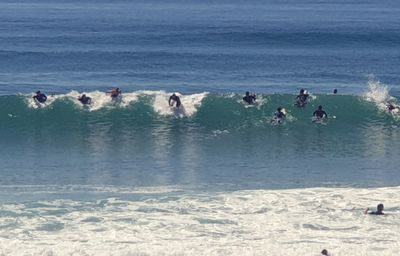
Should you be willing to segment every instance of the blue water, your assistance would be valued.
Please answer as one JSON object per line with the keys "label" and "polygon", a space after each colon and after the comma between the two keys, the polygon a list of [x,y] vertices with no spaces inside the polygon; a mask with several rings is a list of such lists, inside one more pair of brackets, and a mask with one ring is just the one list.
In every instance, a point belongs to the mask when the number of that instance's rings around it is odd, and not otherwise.
{"label": "blue water", "polygon": [[[362,96],[370,79],[379,80],[390,88],[390,95],[399,97],[400,91],[400,25],[398,21],[400,6],[397,1],[208,1],[51,1],[34,1],[0,1],[0,8],[0,141],[1,163],[0,184],[5,185],[71,184],[101,184],[143,186],[178,185],[236,188],[281,188],[327,186],[399,186],[399,121]],[[123,106],[106,106],[94,111],[85,110],[69,99],[60,97],[48,107],[36,109],[29,106],[30,93],[39,89],[51,95],[63,95],[72,91],[85,92],[105,91],[117,86],[127,93],[137,93],[140,99]],[[190,116],[162,115],[154,109],[154,96],[141,95],[140,90],[178,92],[187,96],[197,93],[210,92]],[[285,106],[294,119],[279,127],[270,126],[269,119],[276,107]],[[310,116],[319,104],[323,104],[331,115],[338,116],[320,127],[311,123]],[[306,88],[317,97],[303,110],[293,108],[293,99],[300,88]],[[265,102],[259,107],[246,109],[239,99],[245,90],[256,91]],[[340,96],[325,96],[337,88]]]}
{"label": "blue water", "polygon": [[330,92],[336,86],[341,92],[357,94],[364,87],[369,75],[373,74],[389,86],[398,94],[400,51],[398,47],[400,40],[398,17],[399,5],[397,1],[304,1],[204,1],[103,1],[1,1],[0,15],[1,35],[0,68],[1,94],[12,94],[40,89],[51,92],[66,92],[72,89],[82,90],[105,89],[115,86],[131,91],[141,89],[178,91],[188,93],[205,91],[218,92],[242,92],[245,87],[258,92],[279,92],[292,93],[305,86],[313,91]]}

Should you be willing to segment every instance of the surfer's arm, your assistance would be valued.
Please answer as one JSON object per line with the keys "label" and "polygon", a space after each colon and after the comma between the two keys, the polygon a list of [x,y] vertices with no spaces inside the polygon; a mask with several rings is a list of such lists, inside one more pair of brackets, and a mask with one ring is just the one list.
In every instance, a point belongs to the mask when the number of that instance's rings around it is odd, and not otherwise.
{"label": "surfer's arm", "polygon": [[365,208],[367,209],[363,212],[366,214],[368,214],[369,208]]}

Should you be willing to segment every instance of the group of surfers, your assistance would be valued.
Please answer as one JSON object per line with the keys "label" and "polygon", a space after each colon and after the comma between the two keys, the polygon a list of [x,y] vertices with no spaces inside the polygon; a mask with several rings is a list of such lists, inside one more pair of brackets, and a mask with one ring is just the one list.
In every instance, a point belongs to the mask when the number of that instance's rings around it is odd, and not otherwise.
{"label": "group of surfers", "polygon": [[[305,107],[308,101],[309,95],[307,91],[302,88],[297,96],[296,96],[294,105],[300,108]],[[319,122],[327,118],[328,114],[324,111],[321,105],[313,113],[313,122]],[[280,123],[284,121],[286,117],[283,107],[278,107],[271,122],[272,123]],[[400,106],[398,106],[389,101],[386,104],[386,110],[391,113],[395,114],[400,113]],[[256,102],[256,94],[250,94],[250,92],[246,92],[244,98],[243,96],[243,101],[250,105],[255,104]],[[337,94],[338,90],[334,89],[332,94]]]}
{"label": "group of surfers", "polygon": [[[294,105],[300,108],[305,107],[308,101],[309,95],[307,91],[302,88],[297,96],[296,96]],[[271,122],[280,123],[286,119],[286,115],[282,107],[278,107],[275,113]],[[324,111],[322,106],[320,105],[317,110],[314,111],[313,116],[315,119],[315,121],[320,121],[328,117],[327,113]],[[168,104],[172,107],[175,105],[176,108],[181,108],[182,104],[179,96],[174,93],[169,97]],[[247,91],[243,99],[244,102],[250,105],[255,104],[257,98],[255,94],[251,94]],[[115,88],[106,93],[114,100],[120,99],[122,92],[119,88]],[[47,96],[43,93],[41,91],[37,91],[33,98],[36,101],[40,103],[45,103],[47,100]],[[84,105],[89,105],[93,102],[91,98],[85,94],[83,94],[77,98]],[[389,112],[400,112],[400,107],[388,102],[386,107]],[[334,89],[333,94],[337,94],[337,89]]]}
{"label": "group of surfers", "polygon": [[[181,102],[180,97],[173,93],[170,97],[168,102],[170,106],[173,106],[175,102],[175,105],[178,109],[181,105]],[[47,100],[47,95],[40,91],[36,91],[35,95],[33,97],[34,100],[39,103],[45,103]],[[116,100],[121,98],[122,92],[119,88],[115,88],[110,91],[106,93],[110,95],[110,96],[112,100]],[[93,102],[92,101],[91,97],[87,96],[86,94],[82,94],[82,95],[78,97],[78,101],[79,101],[84,105],[89,105]]]}
{"label": "group of surfers", "polygon": [[[309,94],[308,94],[306,90],[302,89],[301,89],[298,95],[296,96],[294,105],[300,108],[301,108],[305,107],[308,101]],[[278,107],[271,121],[271,123],[281,123],[286,119],[286,115],[282,107]],[[324,119],[328,117],[327,113],[324,111],[322,106],[320,105],[317,110],[314,111],[313,116],[315,119],[315,121],[321,121]],[[256,96],[255,94],[251,94],[247,90],[244,97],[243,96],[243,101],[250,105],[256,103]],[[337,94],[337,89],[335,89],[333,94]]]}

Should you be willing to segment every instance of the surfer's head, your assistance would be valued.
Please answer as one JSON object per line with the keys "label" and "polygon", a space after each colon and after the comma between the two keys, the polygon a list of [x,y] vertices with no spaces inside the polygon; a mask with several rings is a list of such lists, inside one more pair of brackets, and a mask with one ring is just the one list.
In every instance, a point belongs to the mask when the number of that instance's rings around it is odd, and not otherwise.
{"label": "surfer's head", "polygon": [[35,92],[37,93],[35,94],[40,94],[42,92],[39,90]]}
{"label": "surfer's head", "polygon": [[382,203],[377,205],[377,210],[378,212],[382,212],[384,208],[384,206]]}
{"label": "surfer's head", "polygon": [[278,107],[277,110],[279,112],[283,109],[280,107]]}
{"label": "surfer's head", "polygon": [[304,89],[300,89],[300,94],[304,94]]}
{"label": "surfer's head", "polygon": [[249,96],[250,94],[249,90],[248,92],[247,90],[245,93],[246,96]]}
{"label": "surfer's head", "polygon": [[322,110],[322,106],[320,106],[322,105],[318,106],[318,110]]}

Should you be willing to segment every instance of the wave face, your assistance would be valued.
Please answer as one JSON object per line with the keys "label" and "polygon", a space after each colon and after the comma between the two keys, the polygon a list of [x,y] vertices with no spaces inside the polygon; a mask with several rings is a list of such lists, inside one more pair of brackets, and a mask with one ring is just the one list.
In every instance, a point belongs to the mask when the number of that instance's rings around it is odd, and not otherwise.
{"label": "wave face", "polygon": [[40,105],[32,99],[32,95],[0,96],[0,119],[3,133],[10,129],[15,129],[24,131],[32,129],[70,126],[74,129],[79,129],[81,125],[86,125],[85,119],[95,123],[110,124],[117,122],[124,123],[134,128],[155,125],[160,122],[169,123],[178,122],[208,128],[221,128],[239,131],[254,128],[264,129],[271,126],[270,120],[277,107],[281,106],[286,109],[287,119],[284,126],[313,126],[310,117],[319,105],[323,105],[324,110],[328,113],[329,120],[326,124],[326,128],[361,124],[366,125],[373,124],[386,126],[391,125],[396,125],[399,117],[396,113],[389,113],[386,109],[387,101],[396,102],[395,98],[389,96],[387,89],[371,85],[371,90],[361,96],[345,95],[311,95],[309,102],[304,109],[293,106],[295,95],[282,94],[264,95],[258,95],[256,104],[248,105],[242,101],[242,95],[234,94],[217,94],[201,93],[189,95],[181,95],[182,107],[178,109],[170,107],[168,103],[169,93],[158,91],[142,91],[123,94],[122,98],[113,101],[106,93],[97,91],[86,93],[92,100],[92,104],[84,107],[77,99],[80,94],[74,90],[68,94],[50,95],[46,103]]}
{"label": "wave face", "polygon": [[[77,99],[79,93],[74,91],[67,94],[49,96],[47,105],[41,106],[35,105],[30,95],[0,96],[0,135],[3,153],[3,171],[1,180],[3,184],[18,182],[24,184],[124,184],[131,185],[226,184],[247,188],[281,188],[323,186],[328,184],[366,186],[400,185],[400,179],[397,174],[400,150],[399,117],[384,110],[386,101],[397,101],[388,94],[387,88],[376,82],[371,82],[368,90],[363,96],[341,95],[311,95],[309,104],[301,110],[293,105],[295,95],[258,95],[257,104],[253,106],[242,104],[241,95],[201,93],[181,96],[183,109],[176,111],[168,106],[169,93],[158,91],[141,91],[123,94],[121,101],[113,102],[109,96],[97,91],[85,93],[93,98],[93,105],[87,108],[81,106]],[[322,105],[330,117],[325,124],[313,124],[311,115],[318,105]],[[270,124],[272,114],[278,106],[285,107],[288,117],[286,122],[280,125]]]}
{"label": "wave face", "polygon": [[121,129],[127,125],[132,129],[149,127],[162,123],[170,124],[177,123],[186,123],[191,126],[213,129],[228,129],[232,132],[246,131],[250,129],[261,129],[265,132],[272,128],[270,122],[276,108],[280,106],[285,108],[288,117],[284,127],[291,127],[306,128],[315,126],[311,121],[312,112],[321,104],[329,115],[329,120],[326,124],[326,129],[334,129],[351,125],[367,125],[389,126],[398,124],[398,116],[385,111],[387,101],[393,100],[384,89],[373,88],[363,96],[341,95],[311,95],[310,101],[305,108],[299,108],[293,105],[295,95],[282,94],[266,95],[257,95],[257,104],[249,105],[242,102],[242,95],[232,94],[215,94],[203,93],[188,95],[181,95],[182,107],[178,109],[172,108],[167,104],[170,93],[159,91],[142,91],[123,94],[123,97],[117,100],[113,100],[103,92],[96,91],[85,93],[93,99],[90,106],[83,106],[77,99],[80,94],[75,91],[66,94],[49,96],[46,104],[38,104],[29,95],[7,96],[0,96],[0,120],[2,124],[1,132],[14,131],[27,131],[37,129],[58,129],[65,130],[61,127],[69,126],[73,130],[86,127],[89,123],[98,123],[105,125],[121,124]]}

